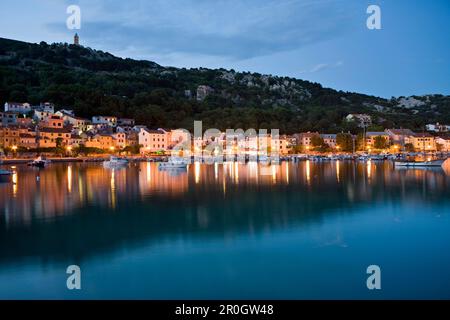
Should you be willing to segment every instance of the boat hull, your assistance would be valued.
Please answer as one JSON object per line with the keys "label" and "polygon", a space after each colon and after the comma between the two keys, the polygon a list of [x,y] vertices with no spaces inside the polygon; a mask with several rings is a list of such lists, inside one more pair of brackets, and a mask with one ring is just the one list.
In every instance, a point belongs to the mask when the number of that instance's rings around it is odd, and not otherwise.
{"label": "boat hull", "polygon": [[396,167],[441,167],[445,161],[446,160],[433,160],[435,161],[431,161],[411,162],[406,162],[396,161],[395,164]]}

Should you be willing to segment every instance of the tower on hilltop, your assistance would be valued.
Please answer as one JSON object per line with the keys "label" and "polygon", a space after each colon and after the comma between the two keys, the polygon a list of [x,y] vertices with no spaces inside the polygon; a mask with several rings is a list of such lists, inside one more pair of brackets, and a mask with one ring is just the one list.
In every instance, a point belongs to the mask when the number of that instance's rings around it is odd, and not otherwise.
{"label": "tower on hilltop", "polygon": [[79,45],[79,37],[77,33],[74,35],[74,45]]}

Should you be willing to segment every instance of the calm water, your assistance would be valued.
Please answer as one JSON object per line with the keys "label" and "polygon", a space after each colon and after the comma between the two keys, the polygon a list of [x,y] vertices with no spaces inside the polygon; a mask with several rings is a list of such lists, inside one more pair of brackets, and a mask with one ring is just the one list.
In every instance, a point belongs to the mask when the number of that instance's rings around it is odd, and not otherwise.
{"label": "calm water", "polygon": [[[14,183],[0,183],[0,298],[59,298],[72,299],[87,298],[188,299],[267,298],[271,299],[336,298],[450,298],[450,168],[430,170],[395,170],[390,163],[369,164],[348,162],[318,163],[303,162],[297,164],[283,163],[279,166],[266,167],[253,164],[192,165],[183,173],[160,172],[155,164],[146,163],[130,164],[129,168],[114,171],[105,169],[99,164],[54,164],[44,170],[15,166]],[[82,291],[69,291],[66,287],[66,267],[73,264],[80,265],[82,273]],[[366,286],[366,267],[372,264],[380,265],[382,273],[382,291],[369,291]]]}

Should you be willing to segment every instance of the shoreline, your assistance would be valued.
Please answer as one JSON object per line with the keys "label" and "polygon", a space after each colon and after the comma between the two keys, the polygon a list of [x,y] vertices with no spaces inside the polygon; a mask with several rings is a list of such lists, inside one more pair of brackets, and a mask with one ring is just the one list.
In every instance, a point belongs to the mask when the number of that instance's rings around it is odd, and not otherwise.
{"label": "shoreline", "polygon": [[[353,154],[334,154],[328,155],[306,154],[298,154],[294,155],[279,156],[278,162],[297,162],[309,160],[314,162],[341,161],[366,161],[370,160],[377,161],[393,161],[398,160],[398,154],[386,154],[381,157],[378,155],[373,154],[369,155]],[[69,157],[49,157],[45,158],[53,163],[96,163],[108,160],[111,156]],[[166,162],[170,158],[169,154],[164,156],[148,156],[144,157],[140,156],[124,156],[120,158],[126,159],[130,162]],[[33,158],[6,158],[0,159],[0,165],[6,165],[27,164],[33,161]],[[429,154],[430,156],[444,158],[450,158],[450,153],[442,152],[444,153],[439,153]],[[208,156],[204,156],[200,158],[200,163],[219,162],[215,159],[209,158]],[[417,156],[417,154],[400,154],[403,156]],[[192,162],[199,161],[192,155],[191,160]],[[256,162],[266,162],[271,159],[262,160],[262,159]],[[251,161],[247,157],[244,162]],[[239,161],[239,160],[235,158],[232,162]],[[224,158],[222,162],[228,162]]]}

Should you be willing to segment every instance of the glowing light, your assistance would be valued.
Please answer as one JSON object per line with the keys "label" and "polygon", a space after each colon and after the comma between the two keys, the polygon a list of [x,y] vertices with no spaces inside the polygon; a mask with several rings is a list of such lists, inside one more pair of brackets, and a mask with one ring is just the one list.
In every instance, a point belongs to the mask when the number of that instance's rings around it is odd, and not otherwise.
{"label": "glowing light", "polygon": [[310,178],[311,180],[310,173],[310,160],[307,160],[306,163],[306,175],[307,183],[310,184]]}
{"label": "glowing light", "polygon": [[115,182],[115,171],[113,168],[111,175],[111,179],[110,183],[111,187],[111,207],[114,209],[116,205],[116,198],[115,189],[116,191]]}
{"label": "glowing light", "polygon": [[71,193],[72,189],[72,166],[69,165],[67,168],[67,182],[68,184],[67,183],[68,192]]}
{"label": "glowing light", "polygon": [[13,172],[12,178],[13,186],[13,196],[15,197],[17,195],[18,189],[18,179],[17,172]]}
{"label": "glowing light", "polygon": [[218,180],[218,164],[216,161],[214,164],[214,168],[215,180]]}
{"label": "glowing light", "polygon": [[151,163],[149,162],[147,162],[146,167],[146,174],[147,182],[150,183],[151,181]]}
{"label": "glowing light", "polygon": [[340,180],[340,162],[338,159],[336,162],[336,171],[337,181],[339,184]]}
{"label": "glowing light", "polygon": [[198,162],[195,162],[194,167],[195,183],[198,184],[200,180],[200,162],[196,161]]}
{"label": "glowing light", "polygon": [[16,151],[18,147],[15,145],[14,146],[13,144],[12,149],[14,152]]}
{"label": "glowing light", "polygon": [[286,183],[289,184],[289,163],[287,162],[285,162],[285,166],[286,170],[285,168],[286,179]]}
{"label": "glowing light", "polygon": [[372,164],[371,160],[368,160],[367,163],[367,173],[368,179],[371,179],[372,173]]}
{"label": "glowing light", "polygon": [[235,162],[234,164],[234,168],[235,182],[238,183],[239,181],[239,169],[238,162]]}
{"label": "glowing light", "polygon": [[66,149],[69,153],[70,152],[72,151],[72,147],[71,146],[67,146]]}
{"label": "glowing light", "polygon": [[271,166],[272,174],[272,182],[275,183],[276,181],[276,172],[277,170],[275,166],[273,165]]}

